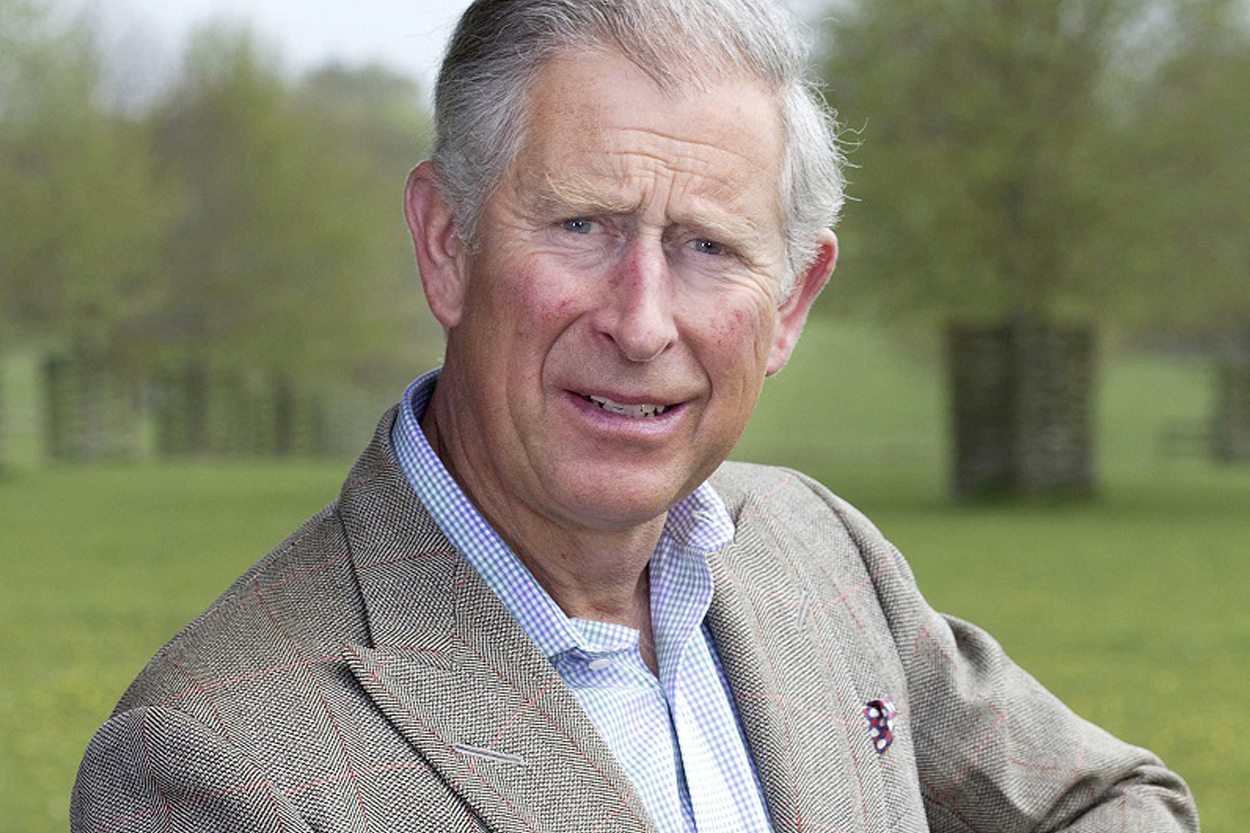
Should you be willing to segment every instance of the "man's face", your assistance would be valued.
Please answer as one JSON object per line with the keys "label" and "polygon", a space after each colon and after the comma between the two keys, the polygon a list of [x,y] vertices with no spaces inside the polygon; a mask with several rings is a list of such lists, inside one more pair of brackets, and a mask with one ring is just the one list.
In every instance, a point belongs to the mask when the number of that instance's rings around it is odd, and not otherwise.
{"label": "man's face", "polygon": [[729,452],[748,422],[765,377],[784,365],[815,290],[779,309],[786,262],[778,186],[784,139],[776,100],[754,84],[734,81],[678,95],[663,94],[637,67],[615,54],[557,58],[542,71],[531,91],[531,119],[523,148],[484,208],[475,254],[458,253],[454,262],[463,290],[452,304],[430,304],[449,329],[446,367],[438,388],[451,406],[457,445],[463,450],[461,480],[494,492],[563,527],[621,530],[656,518],[705,480]]}

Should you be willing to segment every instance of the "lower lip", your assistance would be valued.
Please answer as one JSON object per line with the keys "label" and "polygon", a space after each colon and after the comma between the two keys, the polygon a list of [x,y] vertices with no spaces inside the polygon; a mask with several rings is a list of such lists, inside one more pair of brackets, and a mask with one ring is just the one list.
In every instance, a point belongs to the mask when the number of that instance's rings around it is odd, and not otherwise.
{"label": "lower lip", "polygon": [[668,407],[662,414],[638,418],[619,415],[605,409],[581,395],[566,391],[565,398],[580,415],[591,422],[595,427],[614,434],[641,437],[653,437],[670,432],[684,412],[686,407],[681,404]]}

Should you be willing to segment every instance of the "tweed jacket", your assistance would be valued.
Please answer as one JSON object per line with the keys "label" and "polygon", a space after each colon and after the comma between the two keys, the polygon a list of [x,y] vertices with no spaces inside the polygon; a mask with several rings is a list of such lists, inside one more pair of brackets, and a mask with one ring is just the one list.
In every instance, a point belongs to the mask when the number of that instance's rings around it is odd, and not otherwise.
{"label": "tweed jacket", "polygon": [[[89,745],[71,798],[74,833],[125,831],[339,831],[654,832],[645,808],[573,695],[493,593],[446,540],[403,478],[389,445],[393,409],[352,471],[338,500],[307,522],[157,654]],[[716,593],[708,618],[776,830],[856,833],[1197,830],[1195,812],[1186,785],[1148,752],[1128,746],[1080,719],[1013,664],[984,632],[929,609],[898,552],[855,510],[803,475],[774,468],[726,463],[712,480],[738,525],[734,542],[711,558]],[[864,704],[889,699],[896,709],[891,746],[878,754],[870,735]]]}

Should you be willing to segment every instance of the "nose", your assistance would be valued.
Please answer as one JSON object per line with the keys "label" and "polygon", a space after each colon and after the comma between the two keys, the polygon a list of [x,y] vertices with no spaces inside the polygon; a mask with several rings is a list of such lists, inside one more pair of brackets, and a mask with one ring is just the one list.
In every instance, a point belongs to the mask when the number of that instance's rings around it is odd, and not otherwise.
{"label": "nose", "polygon": [[632,362],[648,362],[660,356],[678,338],[673,307],[673,289],[668,263],[661,243],[657,240],[637,239],[626,248],[605,291],[605,296],[596,317],[596,325],[600,333],[614,342],[625,358]]}

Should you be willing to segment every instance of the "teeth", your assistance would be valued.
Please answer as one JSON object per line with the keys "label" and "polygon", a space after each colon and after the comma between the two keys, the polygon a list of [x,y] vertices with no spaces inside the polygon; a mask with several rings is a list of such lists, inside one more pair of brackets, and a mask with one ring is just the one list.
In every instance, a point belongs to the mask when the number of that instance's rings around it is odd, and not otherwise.
{"label": "teeth", "polygon": [[597,404],[603,409],[612,413],[631,418],[643,418],[661,414],[667,409],[667,405],[647,404],[629,405],[617,403],[604,397],[591,395],[586,398]]}

